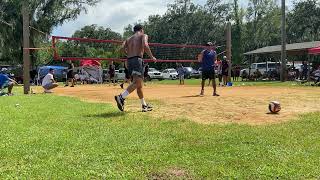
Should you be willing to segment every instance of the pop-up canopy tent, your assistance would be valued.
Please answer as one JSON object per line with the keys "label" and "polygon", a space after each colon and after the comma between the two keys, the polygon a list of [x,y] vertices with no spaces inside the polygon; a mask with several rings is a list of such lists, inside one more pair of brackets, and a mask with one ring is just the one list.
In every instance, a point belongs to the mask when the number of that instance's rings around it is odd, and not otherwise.
{"label": "pop-up canopy tent", "polygon": [[80,73],[83,77],[83,79],[96,83],[102,83],[103,81],[102,74],[103,76],[103,71],[101,67],[101,63],[97,61],[93,60],[84,60],[80,62],[80,68],[81,72]]}
{"label": "pop-up canopy tent", "polygon": [[315,47],[317,48],[312,48],[308,50],[309,54],[315,55],[319,55],[320,53],[320,47]]}

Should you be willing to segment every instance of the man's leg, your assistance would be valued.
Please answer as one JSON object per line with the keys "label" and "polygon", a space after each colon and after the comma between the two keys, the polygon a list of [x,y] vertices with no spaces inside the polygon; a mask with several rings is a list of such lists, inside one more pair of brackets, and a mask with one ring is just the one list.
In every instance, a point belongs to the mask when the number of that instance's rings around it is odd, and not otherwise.
{"label": "man's leg", "polygon": [[204,90],[206,79],[202,79],[201,86],[201,91],[200,96],[203,96],[204,94]]}
{"label": "man's leg", "polygon": [[[140,100],[143,99],[144,99],[143,91],[142,90],[143,86],[143,82],[144,82],[142,78],[136,77],[135,82],[136,80],[136,84],[137,94]],[[144,102],[142,102],[142,105],[146,105],[146,103]]]}
{"label": "man's leg", "polygon": [[14,85],[13,83],[9,83],[8,86],[8,94],[12,94],[12,90]]}
{"label": "man's leg", "polygon": [[57,83],[52,83],[51,85],[46,88],[46,90],[51,90],[59,86]]}
{"label": "man's leg", "polygon": [[219,96],[217,93],[216,79],[214,79],[216,78],[212,79],[213,92],[213,96]]}
{"label": "man's leg", "polygon": [[70,87],[74,87],[75,85],[75,78],[72,78],[71,80],[72,86]]}
{"label": "man's leg", "polygon": [[117,96],[115,96],[115,99],[117,103],[117,105],[120,111],[124,111],[124,104],[125,100],[137,87],[137,80],[136,82],[137,78],[138,77],[134,76],[132,78],[132,82],[127,88],[124,92]]}

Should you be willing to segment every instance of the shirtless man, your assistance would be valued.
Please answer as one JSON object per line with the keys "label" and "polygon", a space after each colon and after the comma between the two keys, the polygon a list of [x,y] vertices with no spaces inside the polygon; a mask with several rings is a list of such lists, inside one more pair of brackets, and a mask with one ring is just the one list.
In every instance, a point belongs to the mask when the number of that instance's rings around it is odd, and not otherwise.
{"label": "shirtless man", "polygon": [[148,44],[148,36],[144,32],[142,25],[136,25],[134,28],[134,35],[127,39],[123,44],[122,51],[126,53],[128,58],[127,63],[129,75],[132,77],[133,81],[124,92],[117,96],[115,98],[118,107],[120,111],[124,111],[124,104],[125,100],[128,96],[130,94],[135,90],[137,90],[137,93],[141,101],[142,107],[142,112],[152,111],[152,107],[145,102],[143,93],[142,89],[143,85],[144,67],[143,61],[142,59],[145,51],[149,56],[152,60],[156,61],[156,59],[153,55]]}

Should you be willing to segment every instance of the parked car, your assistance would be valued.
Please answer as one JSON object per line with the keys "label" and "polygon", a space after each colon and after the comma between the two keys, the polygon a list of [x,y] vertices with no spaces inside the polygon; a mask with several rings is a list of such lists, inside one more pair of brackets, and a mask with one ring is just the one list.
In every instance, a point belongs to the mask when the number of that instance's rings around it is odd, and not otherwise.
{"label": "parked car", "polygon": [[[263,74],[265,74],[263,73],[270,71],[268,70],[273,70],[277,69],[278,66],[280,66],[280,63],[276,62],[264,62],[260,63],[252,63],[251,66],[251,73],[255,72],[258,68],[262,75]],[[242,75],[245,70],[248,74],[249,72],[249,68],[245,68],[247,69],[242,69],[240,72],[240,76],[242,76]]]}
{"label": "parked car", "polygon": [[[115,80],[116,82],[125,80],[125,75],[124,68],[120,68],[119,70],[115,70]],[[108,69],[103,69],[103,80],[104,82],[108,82],[109,80],[109,76],[110,76],[108,72],[110,70]]]}
{"label": "parked car", "polygon": [[149,78],[148,80],[158,79],[160,81],[164,79],[163,74],[161,72],[154,68],[149,68],[148,74]]}
{"label": "parked car", "polygon": [[164,80],[165,79],[172,79],[173,80],[178,78],[178,74],[176,70],[171,68],[172,69],[166,69],[162,72]]}
{"label": "parked car", "polygon": [[184,67],[185,74],[185,78],[187,79],[194,78],[199,79],[201,77],[201,73],[200,72],[196,70],[191,67]]}
{"label": "parked car", "polygon": [[124,68],[120,68],[120,69],[115,71],[115,77],[116,81],[121,81],[125,80],[125,69]]}

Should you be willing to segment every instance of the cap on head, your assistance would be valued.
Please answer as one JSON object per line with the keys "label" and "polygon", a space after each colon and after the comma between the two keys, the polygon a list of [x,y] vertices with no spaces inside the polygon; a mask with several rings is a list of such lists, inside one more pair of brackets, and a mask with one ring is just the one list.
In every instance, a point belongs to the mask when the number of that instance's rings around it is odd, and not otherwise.
{"label": "cap on head", "polygon": [[1,71],[2,73],[6,73],[8,71],[7,68],[2,68]]}
{"label": "cap on head", "polygon": [[54,69],[52,68],[50,68],[49,71],[50,72],[54,71]]}
{"label": "cap on head", "polygon": [[209,46],[215,46],[215,42],[208,42],[204,45]]}
{"label": "cap on head", "polygon": [[143,30],[143,26],[139,24],[135,25],[133,29],[135,31],[133,32],[138,32],[142,30]]}

